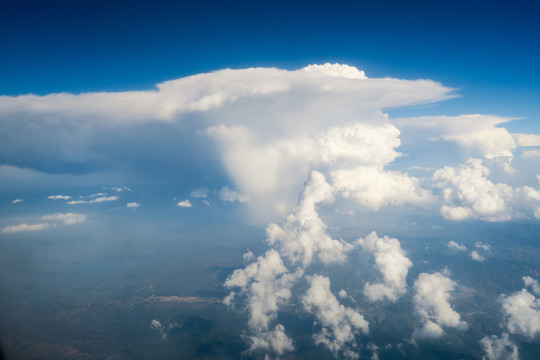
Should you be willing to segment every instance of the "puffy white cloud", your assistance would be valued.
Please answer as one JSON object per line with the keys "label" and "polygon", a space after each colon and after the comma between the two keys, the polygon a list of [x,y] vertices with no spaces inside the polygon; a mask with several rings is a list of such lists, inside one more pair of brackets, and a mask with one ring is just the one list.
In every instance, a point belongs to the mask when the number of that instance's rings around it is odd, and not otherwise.
{"label": "puffy white cloud", "polygon": [[188,208],[192,207],[192,205],[188,199],[181,201],[177,203],[177,206],[181,207],[185,207]]}
{"label": "puffy white cloud", "polygon": [[349,79],[368,79],[365,75],[364,71],[360,71],[356,68],[352,66],[326,63],[322,65],[310,65],[305,67],[300,71],[309,72],[317,72],[321,73],[325,75],[336,77],[341,77]]}
{"label": "puffy white cloud", "polygon": [[301,262],[304,267],[311,263],[316,255],[323,263],[344,262],[346,258],[346,253],[352,248],[351,244],[333,239],[326,232],[327,227],[317,214],[316,206],[320,203],[329,203],[334,201],[333,189],[326,181],[322,173],[314,171],[306,184],[298,205],[288,217],[282,226],[272,223],[267,228],[267,240],[269,244],[278,248],[281,254],[294,263]]}
{"label": "puffy white cloud", "polygon": [[471,252],[471,258],[476,261],[480,261],[480,262],[485,260],[486,259],[475,250],[474,250],[472,251]]}
{"label": "puffy white cloud", "polygon": [[227,186],[226,186],[220,189],[219,196],[222,201],[231,202],[241,202],[241,203],[249,201],[249,196],[242,194],[239,193],[231,189]]}
{"label": "puffy white cloud", "polygon": [[[531,339],[535,338],[540,332],[540,299],[536,297],[525,289],[522,289],[521,291],[509,296],[503,298],[502,305],[508,331],[513,334],[520,334]],[[536,288],[539,284],[534,282],[536,281],[529,277],[524,277],[523,279],[526,286],[531,286],[535,293],[540,289]]]}
{"label": "puffy white cloud", "polygon": [[86,220],[86,216],[82,214],[73,213],[69,212],[71,213],[58,213],[47,215],[42,216],[43,221],[44,220],[56,220],[61,221],[65,224],[70,225],[83,222]]}
{"label": "puffy white cloud", "polygon": [[31,224],[21,223],[23,224],[15,225],[9,225],[3,228],[1,232],[8,233],[18,232],[29,231],[37,231],[46,229],[51,227],[55,227],[57,225],[53,224],[45,223]]}
{"label": "puffy white cloud", "polygon": [[295,273],[290,273],[283,263],[277,250],[271,249],[264,256],[259,256],[256,261],[242,269],[237,269],[226,279],[225,286],[231,289],[239,289],[239,293],[231,292],[224,302],[231,306],[239,295],[246,298],[249,315],[248,325],[250,329],[250,351],[261,350],[267,350],[280,355],[293,348],[292,341],[287,337],[281,324],[272,324],[276,321],[278,308],[288,301],[291,296],[291,288],[299,277],[303,275],[303,271],[299,270]]}
{"label": "puffy white cloud", "polygon": [[16,199],[12,201],[12,204],[16,204],[21,202],[25,200],[22,199]]}
{"label": "puffy white cloud", "polygon": [[333,184],[343,197],[352,197],[361,204],[374,210],[378,210],[381,206],[388,205],[401,205],[407,203],[418,204],[426,202],[431,199],[431,193],[420,187],[418,179],[396,171],[383,171],[381,168],[369,166],[361,166],[353,169],[339,170],[331,172]]}
{"label": "puffy white cloud", "polygon": [[130,208],[135,209],[141,206],[141,204],[136,202],[130,202],[126,204],[126,207]]}
{"label": "puffy white cloud", "polygon": [[514,138],[519,145],[524,147],[527,146],[540,146],[540,135],[530,134],[520,134],[514,133],[516,134],[512,134]]}
{"label": "puffy white cloud", "polygon": [[432,274],[424,273],[420,274],[414,285],[416,292],[414,299],[416,311],[423,323],[423,327],[415,330],[413,338],[437,338],[444,334],[443,326],[456,328],[462,330],[466,330],[468,326],[466,322],[462,321],[459,314],[454,310],[449,302],[451,295],[457,284],[453,280],[442,274],[438,272]]}
{"label": "puffy white cloud", "polygon": [[355,336],[360,332],[365,334],[369,333],[369,324],[359,312],[351,308],[341,305],[330,290],[330,281],[327,277],[317,275],[307,278],[311,286],[301,300],[308,311],[316,315],[322,326],[322,331],[318,334],[314,335],[315,343],[326,345],[336,357],[342,353],[344,357],[356,359],[360,356],[355,352],[357,347]]}
{"label": "puffy white cloud", "polygon": [[448,247],[451,249],[461,251],[465,251],[468,249],[465,246],[454,241],[449,241],[448,243]]}
{"label": "puffy white cloud", "polygon": [[508,220],[514,217],[524,217],[528,213],[533,213],[535,217],[540,209],[540,191],[528,186],[513,188],[507,184],[499,183],[495,184],[488,179],[490,172],[480,159],[469,159],[466,163],[455,167],[447,166],[436,171],[433,176],[434,184],[442,190],[442,200],[447,203],[441,206],[440,211],[445,218],[452,220],[463,220],[469,218],[474,218],[489,221],[501,221]]}
{"label": "puffy white cloud", "polygon": [[495,184],[486,178],[489,174],[489,169],[482,165],[482,161],[478,159],[469,159],[466,164],[455,167],[445,167],[435,172],[433,177],[436,182],[438,187],[442,189],[442,193],[443,199],[450,205],[443,205],[440,210],[442,215],[447,219],[456,220],[461,220],[471,217],[491,221],[507,220],[511,218],[511,211],[509,207],[509,203],[514,195],[511,187],[503,183]]}
{"label": "puffy white cloud", "polygon": [[[421,128],[431,131],[434,137],[449,141],[454,141],[464,147],[476,151],[485,158],[500,163],[505,171],[512,173],[511,162],[513,158],[513,151],[518,145],[515,140],[513,135],[508,132],[505,128],[497,126],[516,119],[515,118],[499,117],[491,115],[469,114],[470,115],[450,116],[435,116],[419,117],[394,120],[398,127]],[[518,146],[523,146],[521,142]]]}
{"label": "puffy white cloud", "polygon": [[386,298],[391,301],[396,301],[400,295],[405,294],[407,285],[406,278],[409,269],[413,264],[406,255],[405,251],[401,248],[400,243],[397,239],[386,236],[380,239],[374,231],[364,238],[359,238],[357,242],[363,250],[373,254],[375,258],[376,265],[383,275],[384,283],[380,284],[375,284],[365,283],[364,293],[372,302]]}
{"label": "puffy white cloud", "polygon": [[495,335],[483,337],[480,342],[484,350],[485,355],[482,358],[482,360],[519,360],[519,354],[518,347],[509,337],[508,333],[504,333],[499,337]]}
{"label": "puffy white cloud", "polygon": [[71,196],[63,195],[52,195],[48,196],[48,199],[59,200],[68,200],[72,198]]}
{"label": "puffy white cloud", "polygon": [[535,295],[536,295],[540,296],[540,286],[537,280],[536,280],[529,276],[526,276],[522,278],[524,282],[525,287],[530,287]]}

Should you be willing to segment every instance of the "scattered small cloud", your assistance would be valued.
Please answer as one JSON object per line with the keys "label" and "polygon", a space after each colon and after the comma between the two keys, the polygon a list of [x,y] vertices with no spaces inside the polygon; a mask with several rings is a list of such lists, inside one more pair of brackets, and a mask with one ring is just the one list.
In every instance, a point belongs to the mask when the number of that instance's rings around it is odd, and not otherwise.
{"label": "scattered small cloud", "polygon": [[69,212],[71,213],[58,213],[47,215],[42,216],[42,220],[54,220],[63,221],[65,225],[70,225],[83,222],[86,220],[86,216],[82,214],[78,214]]}
{"label": "scattered small cloud", "polygon": [[48,196],[48,199],[57,200],[68,200],[72,198],[71,196],[63,195],[52,195]]}
{"label": "scattered small cloud", "polygon": [[111,190],[118,192],[128,191],[132,191],[132,189],[126,186],[122,186],[124,187],[111,187]]}
{"label": "scattered small cloud", "polygon": [[186,200],[178,202],[177,205],[177,206],[182,207],[191,208],[192,206],[192,205],[188,199],[186,199]]}
{"label": "scattered small cloud", "polygon": [[130,202],[126,204],[126,207],[131,208],[135,210],[137,208],[141,206],[141,204],[136,202]]}
{"label": "scattered small cloud", "polygon": [[98,193],[92,194],[88,197],[93,197],[104,196],[107,194],[100,192]]}
{"label": "scattered small cloud", "polygon": [[12,204],[16,204],[25,201],[22,199],[16,199],[12,201]]}
{"label": "scattered small cloud", "polygon": [[84,204],[88,203],[88,201],[82,200],[71,200],[73,201],[68,201],[67,204],[70,205],[80,204]]}
{"label": "scattered small cloud", "polygon": [[485,257],[479,254],[477,250],[472,250],[471,253],[471,257],[473,260],[481,262],[485,260]]}
{"label": "scattered small cloud", "polygon": [[20,232],[29,231],[37,231],[46,229],[51,227],[55,227],[56,225],[57,224],[41,223],[35,224],[31,224],[21,223],[23,224],[15,225],[9,225],[3,228],[1,232],[8,233]]}
{"label": "scattered small cloud", "polygon": [[538,150],[534,149],[536,150],[528,150],[523,152],[522,156],[525,157],[540,157],[540,150]]}
{"label": "scattered small cloud", "polygon": [[156,319],[152,319],[150,327],[151,329],[159,331],[160,334],[163,340],[165,340],[167,336],[166,328],[157,320]]}
{"label": "scattered small cloud", "polygon": [[481,242],[476,242],[475,245],[476,247],[485,251],[490,251],[491,247],[489,244],[485,244]]}
{"label": "scattered small cloud", "polygon": [[192,191],[191,190],[190,196],[194,198],[203,199],[208,197],[209,190],[208,189],[204,187],[199,187],[201,188],[197,188]]}
{"label": "scattered small cloud", "polygon": [[466,251],[467,249],[468,248],[463,245],[458,243],[452,240],[448,242],[448,247],[451,249],[459,251]]}
{"label": "scattered small cloud", "polygon": [[103,197],[98,197],[90,201],[90,203],[97,203],[109,201],[115,201],[119,199],[119,197],[117,196],[101,196]]}
{"label": "scattered small cloud", "polygon": [[227,186],[226,186],[221,189],[219,193],[219,197],[222,201],[229,202],[242,202],[240,203],[246,202],[250,200],[249,196],[242,194],[238,193],[238,192],[231,189]]}

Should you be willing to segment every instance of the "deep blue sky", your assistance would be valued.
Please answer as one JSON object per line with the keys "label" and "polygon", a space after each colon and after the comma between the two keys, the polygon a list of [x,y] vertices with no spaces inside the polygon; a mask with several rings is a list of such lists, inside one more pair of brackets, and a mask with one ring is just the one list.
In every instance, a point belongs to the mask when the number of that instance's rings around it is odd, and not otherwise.
{"label": "deep blue sky", "polygon": [[346,1],[323,2],[319,1],[280,2],[276,1],[104,1],[100,0],[62,1],[22,1],[3,2],[0,15],[0,94],[11,95],[30,93],[43,94],[58,92],[114,91],[151,88],[155,83],[188,75],[230,67],[272,66],[295,69],[310,63],[339,62],[357,66],[371,77],[430,78],[460,89],[461,99],[449,101],[440,108],[445,114],[472,112],[525,117],[530,120],[522,122],[523,131],[539,130],[535,119],[540,113],[540,70],[540,27],[539,23],[540,7],[538,1]]}

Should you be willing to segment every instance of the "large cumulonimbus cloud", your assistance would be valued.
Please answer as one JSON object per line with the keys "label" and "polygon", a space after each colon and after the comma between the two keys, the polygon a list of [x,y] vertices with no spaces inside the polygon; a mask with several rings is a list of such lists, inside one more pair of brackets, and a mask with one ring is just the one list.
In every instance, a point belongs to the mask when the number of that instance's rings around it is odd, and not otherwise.
{"label": "large cumulonimbus cloud", "polygon": [[[129,169],[136,172],[139,167],[154,163],[157,156],[164,165],[159,176],[176,175],[166,164],[196,163],[196,159],[186,159],[185,153],[199,152],[206,162],[217,157],[234,185],[240,201],[247,201],[252,217],[260,221],[277,221],[290,212],[305,181],[313,170],[324,172],[339,195],[358,201],[358,206],[377,211],[386,206],[437,203],[430,190],[430,179],[420,179],[399,171],[390,171],[385,167],[400,158],[401,132],[422,135],[427,142],[414,151],[428,151],[434,144],[425,139],[436,139],[453,142],[472,155],[503,164],[509,172],[514,151],[522,146],[534,151],[540,144],[539,136],[532,134],[511,134],[502,126],[513,119],[486,115],[438,116],[391,119],[382,111],[389,108],[441,101],[455,96],[454,90],[431,80],[405,80],[389,78],[369,78],[361,71],[351,66],[336,64],[310,65],[295,71],[272,68],[229,69],[186,77],[158,84],[155,89],[142,91],[10,96],[0,96],[0,123],[5,131],[0,134],[0,161],[6,165],[56,173],[83,173]],[[443,215],[451,219],[477,218],[496,221],[523,214],[519,211],[510,211],[496,200],[490,209],[466,199],[472,204],[444,204]],[[519,196],[533,203],[538,195],[533,188],[523,188]],[[540,215],[540,203],[527,206]],[[450,179],[442,174],[435,181],[439,184]],[[491,187],[485,180],[479,187]],[[497,193],[505,190],[497,184]],[[145,148],[152,149],[147,157]],[[237,198],[226,196],[227,201]]]}

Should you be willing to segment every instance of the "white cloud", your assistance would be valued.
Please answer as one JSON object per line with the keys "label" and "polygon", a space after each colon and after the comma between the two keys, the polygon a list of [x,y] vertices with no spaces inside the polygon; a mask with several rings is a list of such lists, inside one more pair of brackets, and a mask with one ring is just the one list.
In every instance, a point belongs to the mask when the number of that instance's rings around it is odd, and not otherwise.
{"label": "white cloud", "polygon": [[452,249],[460,251],[465,251],[468,249],[465,246],[454,241],[450,241],[448,242],[448,246],[451,250]]}
{"label": "white cloud", "polygon": [[472,251],[471,252],[471,258],[476,261],[480,261],[480,262],[485,260],[486,259],[475,250],[474,250]]}
{"label": "white cloud", "polygon": [[37,231],[46,229],[51,227],[55,227],[57,225],[53,224],[45,223],[31,224],[21,223],[23,224],[15,225],[9,225],[3,228],[1,232],[8,233],[18,232],[29,231]]}
{"label": "white cloud", "polygon": [[208,189],[204,187],[199,187],[201,188],[197,188],[192,191],[191,190],[190,196],[194,198],[199,198],[204,199],[208,197],[209,190]]}
{"label": "white cloud", "polygon": [[99,197],[97,196],[101,197],[107,195],[104,193],[100,192],[98,193],[92,194],[88,197]]}
{"label": "white cloud", "polygon": [[327,277],[316,275],[308,278],[310,286],[306,294],[302,297],[302,301],[306,309],[315,315],[323,327],[321,333],[313,335],[317,344],[324,344],[337,357],[341,354],[347,358],[357,359],[359,356],[356,351],[357,347],[355,336],[360,332],[365,334],[369,333],[369,324],[359,312],[351,308],[341,305],[330,290],[330,281]]}
{"label": "white cloud", "polygon": [[267,240],[269,244],[278,248],[281,254],[294,263],[301,262],[304,267],[311,263],[315,255],[325,264],[335,262],[344,262],[346,258],[346,253],[352,248],[351,244],[332,239],[326,232],[326,226],[319,217],[316,208],[319,203],[331,203],[334,199],[332,187],[327,183],[323,174],[314,171],[306,184],[298,205],[288,217],[282,226],[272,223],[267,228]]}
{"label": "white cloud", "polygon": [[111,187],[111,190],[118,192],[129,191],[129,192],[133,190],[132,189],[126,186],[122,186],[124,187]]}
{"label": "white cloud", "polygon": [[521,291],[509,296],[505,297],[502,302],[503,311],[505,315],[507,328],[510,333],[515,334],[520,334],[531,339],[535,338],[540,332],[540,299],[536,298],[533,294],[529,293],[526,289],[522,289]]}
{"label": "white cloud", "polygon": [[[454,141],[463,147],[475,151],[486,159],[494,161],[502,165],[503,169],[512,174],[514,170],[511,167],[511,162],[513,158],[513,151],[518,145],[514,139],[513,135],[500,125],[516,119],[516,118],[499,117],[490,115],[470,114],[471,115],[449,116],[437,116],[419,117],[394,120],[398,127],[404,127],[425,129],[431,132],[431,136],[449,141]],[[520,142],[518,146],[524,146]]]}
{"label": "white cloud", "polygon": [[311,65],[304,67],[301,71],[319,73],[330,76],[335,77],[341,77],[349,79],[368,79],[365,75],[364,71],[360,71],[356,68],[351,66],[345,65],[326,63],[322,65]]}
{"label": "white cloud", "polygon": [[507,220],[511,218],[511,213],[508,202],[513,198],[512,188],[505,184],[495,184],[488,180],[489,169],[483,166],[481,160],[477,159],[469,159],[466,164],[458,167],[445,167],[435,172],[433,177],[437,184],[442,190],[442,194],[444,201],[451,205],[443,205],[440,210],[442,215],[447,219],[456,220],[462,220],[471,217],[491,221]]}
{"label": "white cloud", "polygon": [[177,203],[177,206],[181,207],[185,207],[188,208],[192,207],[192,205],[188,199],[181,201]]}
{"label": "white cloud", "polygon": [[465,331],[468,327],[466,323],[460,319],[460,315],[454,310],[449,302],[451,295],[457,284],[453,280],[442,274],[437,272],[432,274],[424,273],[420,274],[414,285],[416,292],[414,299],[415,308],[423,324],[422,328],[416,329],[412,338],[434,338],[441,337],[444,333],[443,326],[456,328]]}
{"label": "white cloud", "polygon": [[85,204],[90,202],[83,200],[82,200],[71,200],[73,201],[68,201],[67,203],[68,205]]}
{"label": "white cloud", "polygon": [[285,266],[277,250],[270,249],[264,256],[259,256],[256,261],[244,268],[235,270],[226,280],[225,286],[231,289],[239,289],[239,293],[232,291],[226,299],[226,304],[232,305],[239,296],[246,298],[249,315],[248,325],[251,331],[248,337],[250,341],[250,351],[265,350],[281,355],[285,352],[293,349],[292,340],[287,337],[281,324],[275,324],[279,307],[286,303],[291,296],[291,288],[299,277],[303,275],[303,271],[299,270],[291,274]]}
{"label": "white cloud", "polygon": [[512,134],[514,138],[519,145],[524,147],[529,146],[540,146],[540,135],[530,134],[520,134],[514,133],[516,134]]}
{"label": "white cloud", "polygon": [[508,333],[503,333],[502,336],[498,337],[495,335],[483,337],[480,342],[484,350],[485,355],[482,358],[482,360],[519,360],[519,354],[518,347],[509,337]]}
{"label": "white cloud", "polygon": [[537,280],[536,280],[529,276],[526,276],[522,278],[524,282],[525,287],[530,287],[535,295],[540,296],[540,286]]}
{"label": "white cloud", "polygon": [[65,224],[70,225],[83,222],[86,220],[86,216],[82,214],[70,213],[56,213],[54,214],[46,215],[42,216],[43,221],[44,220],[54,220],[63,221],[64,223]]}
{"label": "white cloud", "polygon": [[21,202],[25,200],[22,199],[16,199],[12,201],[12,204],[16,204]]}
{"label": "white cloud", "polygon": [[522,155],[524,157],[528,157],[532,158],[536,157],[540,157],[540,150],[526,150],[528,151],[524,151]]}
{"label": "white cloud", "polygon": [[489,251],[491,250],[491,246],[489,244],[485,244],[481,242],[476,242],[475,244],[476,248],[477,248],[481,249],[485,251]]}
{"label": "white cloud", "polygon": [[249,196],[242,194],[239,193],[231,189],[227,186],[226,186],[220,189],[219,196],[222,201],[231,202],[242,202],[240,203],[246,202],[250,200]]}
{"label": "white cloud", "polygon": [[406,255],[405,251],[401,248],[400,243],[397,239],[386,236],[380,239],[374,231],[364,238],[359,238],[357,242],[363,250],[373,254],[375,257],[375,263],[383,275],[384,283],[380,284],[374,284],[366,283],[364,290],[364,294],[372,301],[381,300],[385,298],[394,302],[402,295],[406,292],[407,283],[406,278],[409,269],[413,264]]}
{"label": "white cloud", "polygon": [[126,204],[126,207],[135,209],[141,206],[141,204],[136,202],[130,202]]}
{"label": "white cloud", "polygon": [[378,210],[382,206],[386,205],[419,204],[427,202],[431,199],[431,193],[420,187],[418,179],[396,171],[385,171],[376,167],[365,167],[363,166],[352,169],[334,171],[331,173],[333,184],[343,197],[352,197],[362,205],[374,210]]}
{"label": "white cloud", "polygon": [[115,201],[119,199],[119,197],[117,196],[103,196],[101,197],[97,197],[89,202],[92,203],[97,203],[111,201]]}
{"label": "white cloud", "polygon": [[68,200],[72,198],[71,196],[63,195],[52,195],[48,196],[48,199],[59,200]]}

